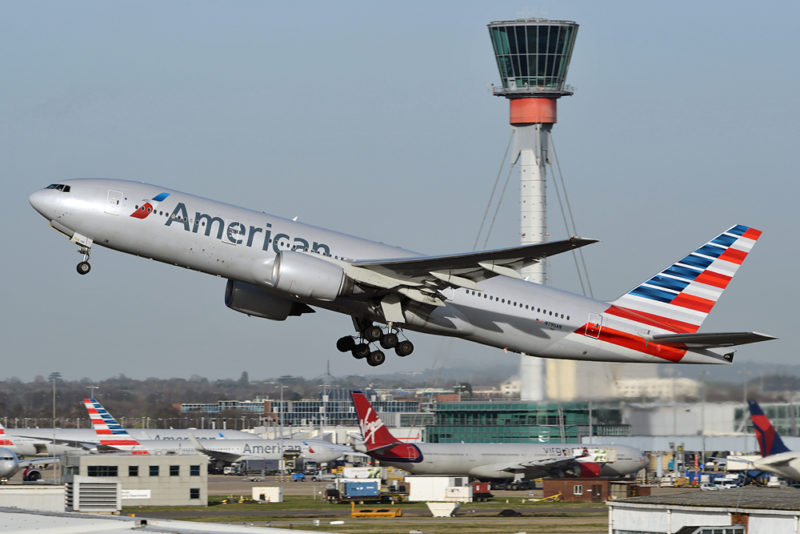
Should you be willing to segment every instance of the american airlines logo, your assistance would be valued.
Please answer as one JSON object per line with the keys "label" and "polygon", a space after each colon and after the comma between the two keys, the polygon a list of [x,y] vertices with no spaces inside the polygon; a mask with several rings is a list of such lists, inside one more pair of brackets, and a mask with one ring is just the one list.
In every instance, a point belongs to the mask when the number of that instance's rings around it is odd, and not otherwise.
{"label": "american airlines logo", "polygon": [[191,219],[188,215],[189,211],[183,202],[179,202],[168,217],[164,226],[171,226],[176,225],[182,227],[184,231],[197,234],[201,233],[209,237],[213,236],[234,245],[244,245],[248,247],[259,247],[266,252],[271,249],[276,253],[285,250],[292,250],[304,252],[311,252],[327,256],[331,255],[330,246],[324,243],[309,240],[299,236],[291,236],[285,233],[273,233],[272,223],[268,223],[263,227],[248,225],[238,221],[227,221],[221,217],[197,211]]}
{"label": "american airlines logo", "polygon": [[[381,429],[384,425],[382,421],[377,416],[370,406],[361,424],[362,434],[366,443],[370,443],[375,444],[376,437],[375,435],[377,431]],[[374,419],[370,420],[371,416]]]}
{"label": "american airlines logo", "polygon": [[153,197],[152,201],[155,203],[153,204],[149,201],[145,201],[143,205],[140,206],[129,216],[140,219],[144,219],[148,217],[152,212],[154,212],[159,202],[165,200],[169,195],[169,193],[163,192]]}

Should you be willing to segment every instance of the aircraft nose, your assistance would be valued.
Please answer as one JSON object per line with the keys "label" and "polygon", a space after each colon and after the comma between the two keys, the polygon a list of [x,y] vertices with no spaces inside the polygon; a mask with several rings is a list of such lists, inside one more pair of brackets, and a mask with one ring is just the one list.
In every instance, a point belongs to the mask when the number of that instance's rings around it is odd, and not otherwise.
{"label": "aircraft nose", "polygon": [[48,217],[48,212],[51,211],[52,200],[52,196],[48,194],[49,191],[39,190],[29,196],[29,201],[32,207],[39,213],[45,217]]}

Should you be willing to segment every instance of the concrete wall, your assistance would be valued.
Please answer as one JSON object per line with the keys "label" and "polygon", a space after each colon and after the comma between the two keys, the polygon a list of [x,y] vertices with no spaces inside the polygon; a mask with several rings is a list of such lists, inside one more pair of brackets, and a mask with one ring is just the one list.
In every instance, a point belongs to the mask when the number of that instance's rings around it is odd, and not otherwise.
{"label": "concrete wall", "polygon": [[28,510],[42,511],[63,512],[65,503],[65,493],[64,486],[56,486],[34,485],[0,485],[0,507],[5,508],[16,508]]}

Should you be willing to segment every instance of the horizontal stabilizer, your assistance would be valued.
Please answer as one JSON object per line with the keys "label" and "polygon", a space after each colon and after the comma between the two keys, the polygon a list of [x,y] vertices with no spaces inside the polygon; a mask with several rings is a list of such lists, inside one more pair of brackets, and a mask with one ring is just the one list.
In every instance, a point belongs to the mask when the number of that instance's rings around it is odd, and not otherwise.
{"label": "horizontal stabilizer", "polygon": [[662,334],[654,335],[650,337],[651,340],[660,344],[678,346],[689,348],[707,348],[726,347],[771,340],[776,338],[772,336],[756,332],[732,332],[730,333],[696,333]]}

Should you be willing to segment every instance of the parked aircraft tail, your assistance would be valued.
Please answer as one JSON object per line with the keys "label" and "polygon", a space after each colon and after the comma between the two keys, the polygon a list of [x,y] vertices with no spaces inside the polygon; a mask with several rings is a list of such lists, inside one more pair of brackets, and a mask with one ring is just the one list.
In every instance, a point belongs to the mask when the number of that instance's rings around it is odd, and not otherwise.
{"label": "parked aircraft tail", "polygon": [[[84,399],[84,403],[90,418],[93,427],[99,438],[100,445],[111,449],[131,451],[142,446],[136,439],[131,437],[128,433],[106,409],[94,398]],[[148,454],[145,452],[139,452],[143,454]]]}
{"label": "parked aircraft tail", "polygon": [[606,313],[651,326],[664,332],[683,333],[693,333],[697,331],[762,233],[758,230],[737,224],[611,303],[612,307]]}
{"label": "parked aircraft tail", "polygon": [[776,454],[791,451],[785,445],[781,438],[769,419],[764,413],[756,401],[748,401],[751,417],[762,457],[765,457]]}
{"label": "parked aircraft tail", "polygon": [[371,452],[378,451],[402,443],[391,434],[369,402],[365,394],[360,391],[353,391],[351,394],[359,422],[367,452]]}
{"label": "parked aircraft tail", "polygon": [[0,447],[5,446],[13,446],[14,444],[10,437],[6,435],[4,426],[0,423]]}

